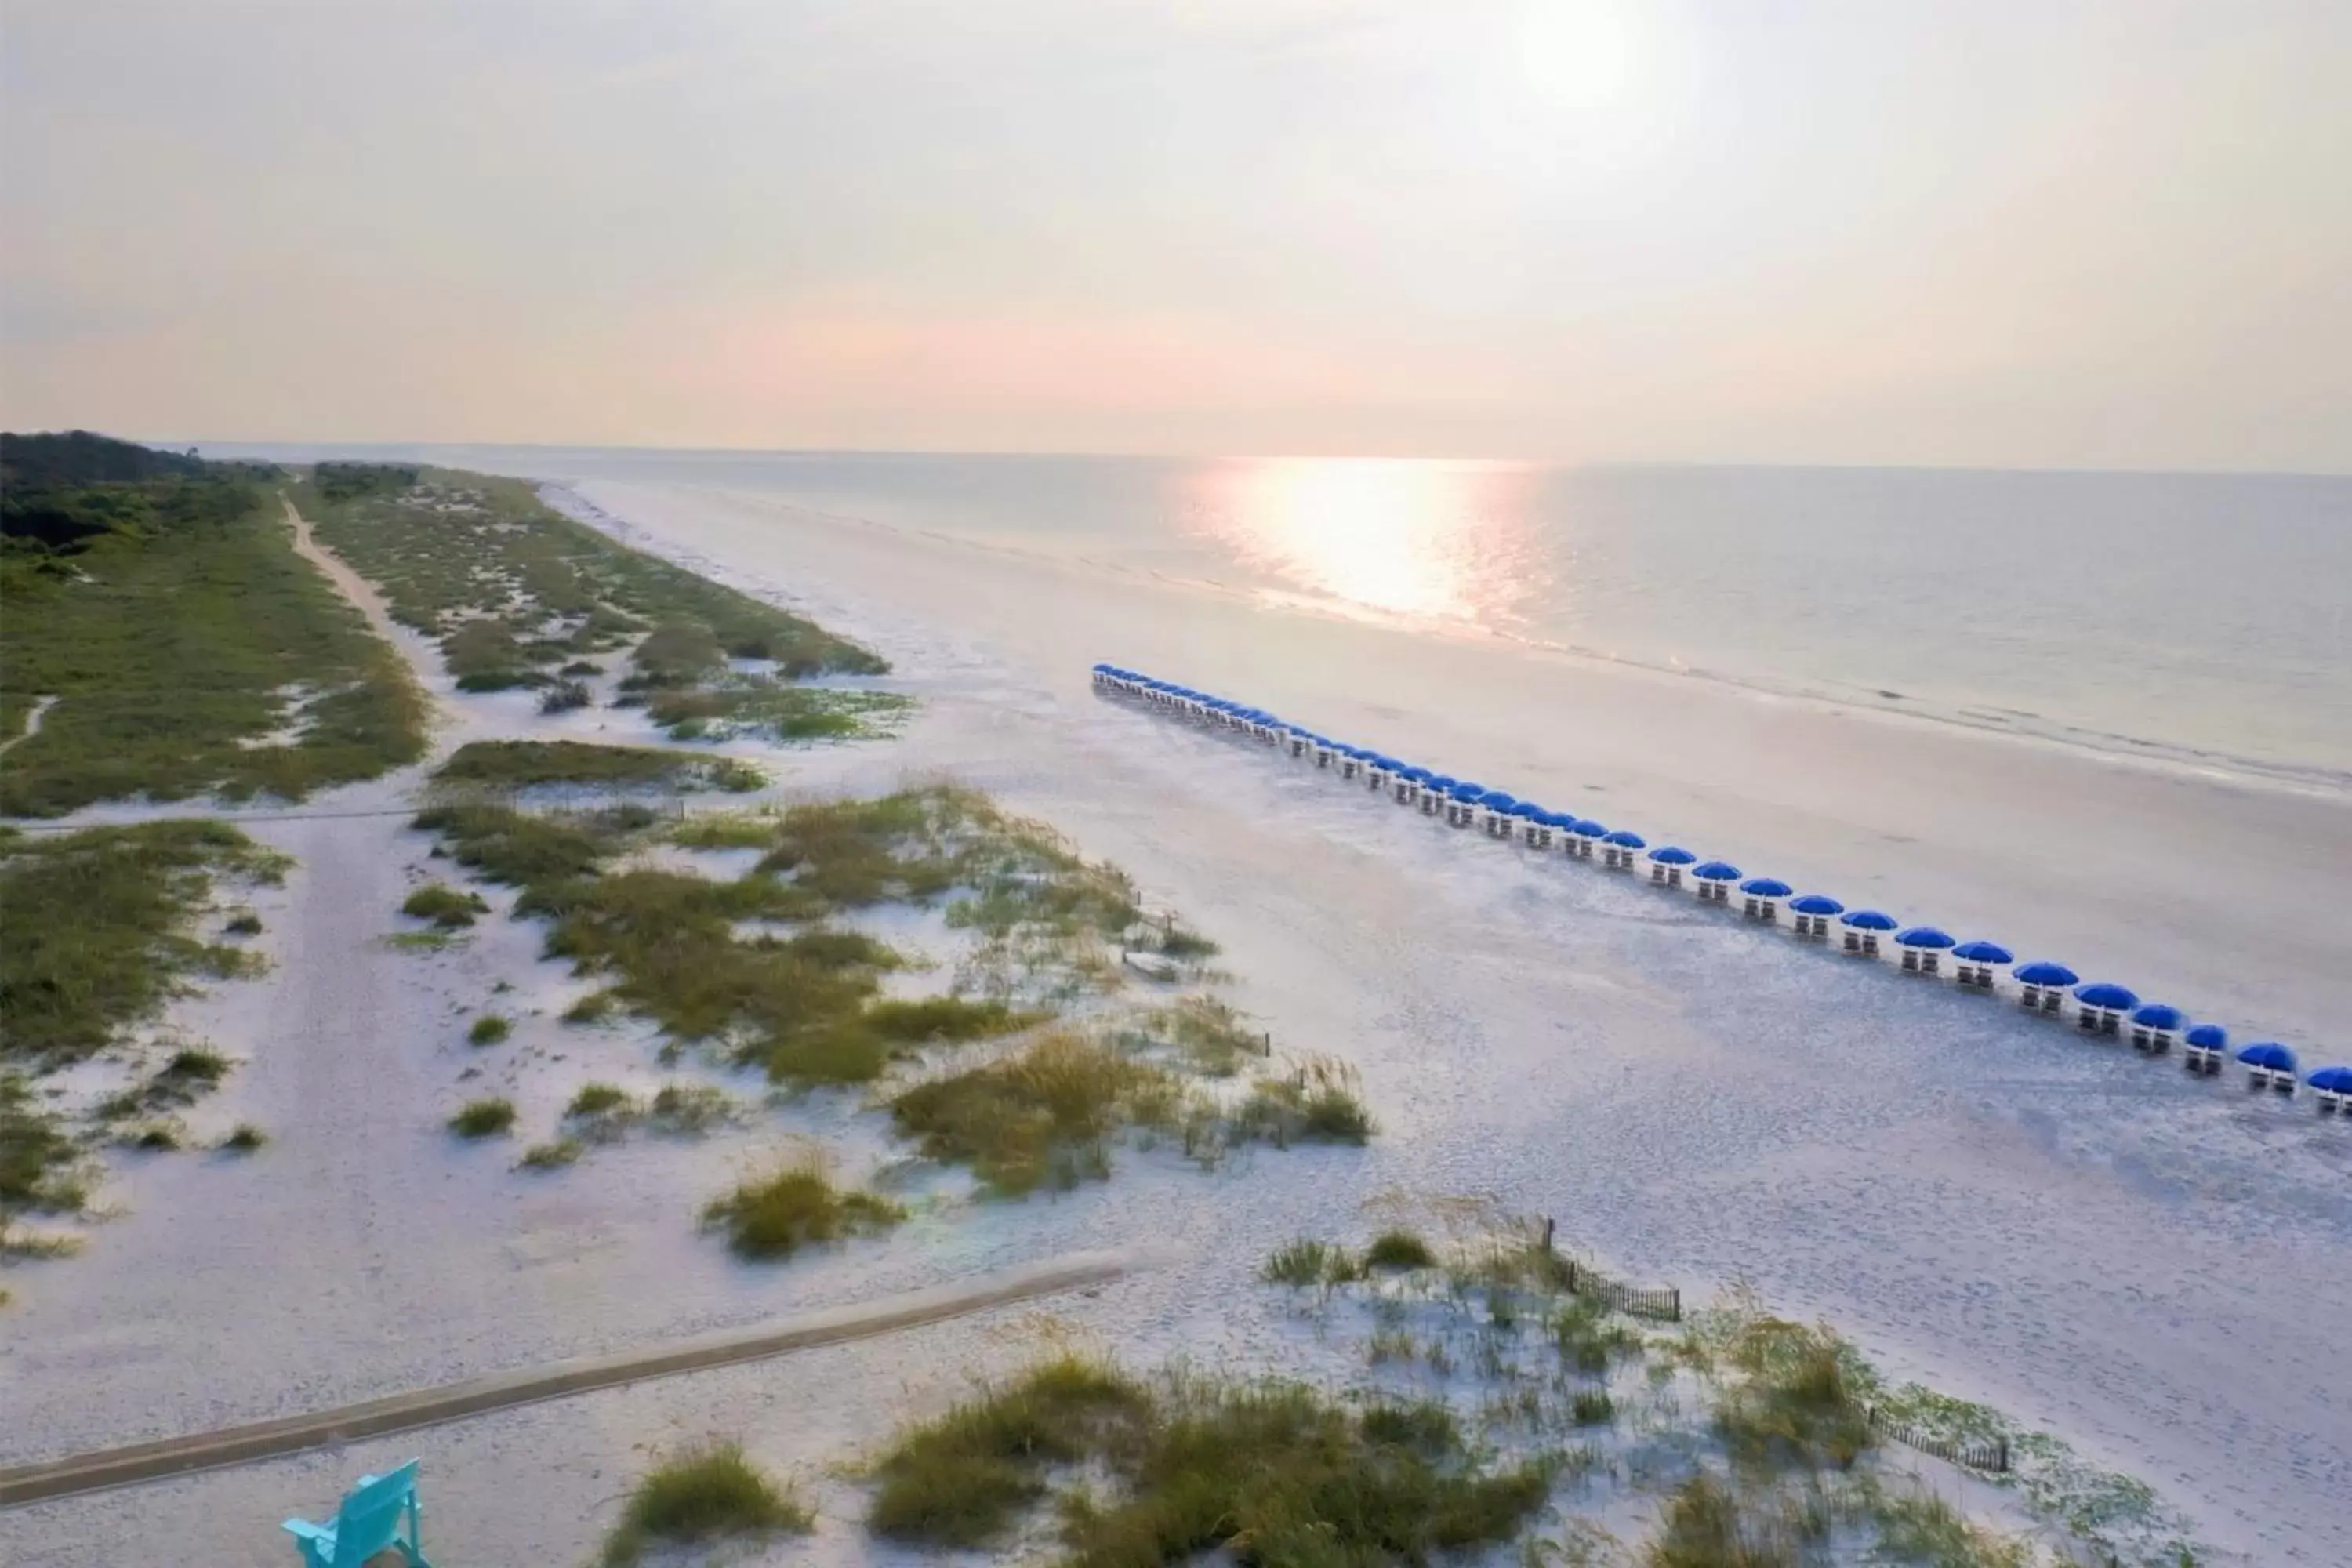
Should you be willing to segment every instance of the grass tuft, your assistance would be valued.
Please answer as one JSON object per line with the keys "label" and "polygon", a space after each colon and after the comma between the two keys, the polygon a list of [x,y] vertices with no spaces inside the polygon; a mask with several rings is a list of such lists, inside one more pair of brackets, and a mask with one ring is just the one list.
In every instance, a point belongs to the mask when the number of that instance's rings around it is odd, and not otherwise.
{"label": "grass tuft", "polygon": [[1108,1174],[1108,1140],[1125,1125],[1166,1125],[1176,1114],[1179,1086],[1164,1068],[1127,1058],[1104,1044],[1057,1030],[1006,1058],[921,1083],[900,1092],[888,1102],[898,1132],[919,1140],[926,1157],[970,1165],[980,1181],[999,1194],[1019,1194],[1045,1184],[1064,1188]]}
{"label": "grass tuft", "polygon": [[550,1171],[566,1167],[577,1162],[584,1151],[583,1143],[577,1138],[567,1135],[527,1148],[518,1161],[518,1168],[538,1171]]}
{"label": "grass tuft", "polygon": [[469,1044],[478,1048],[501,1043],[511,1036],[512,1024],[509,1019],[499,1015],[485,1015],[475,1019],[468,1029],[467,1037]]}
{"label": "grass tuft", "polygon": [[632,1105],[631,1098],[617,1085],[598,1081],[586,1084],[577,1090],[563,1113],[567,1118],[602,1115]]}
{"label": "grass tuft", "polygon": [[1367,1268],[1377,1269],[1412,1270],[1433,1268],[1436,1261],[1434,1255],[1420,1236],[1409,1231],[1394,1229],[1381,1233],[1370,1246],[1364,1258]]}
{"label": "grass tuft", "polygon": [[1355,1068],[1337,1058],[1314,1058],[1299,1063],[1287,1077],[1269,1075],[1259,1079],[1234,1118],[1234,1131],[1240,1138],[1286,1147],[1297,1142],[1365,1144],[1377,1128],[1360,1097]]}
{"label": "grass tuft", "polygon": [[469,1101],[446,1124],[452,1131],[463,1138],[478,1139],[508,1133],[516,1119],[516,1110],[511,1101],[502,1098],[490,1098]]}
{"label": "grass tuft", "polygon": [[608,1568],[625,1568],[638,1562],[649,1542],[697,1546],[722,1539],[805,1532],[814,1528],[814,1513],[791,1490],[762,1475],[733,1443],[709,1443],[671,1455],[646,1474],[631,1495],[622,1519],[604,1544],[601,1562]]}
{"label": "grass tuft", "polygon": [[435,929],[447,931],[470,927],[481,914],[488,913],[489,906],[479,894],[457,889],[436,882],[416,889],[403,902],[401,913],[428,921]]}
{"label": "grass tuft", "polygon": [[1363,1278],[1365,1268],[1343,1247],[1314,1238],[1303,1238],[1279,1248],[1261,1268],[1261,1277],[1269,1282],[1299,1288],[1348,1283]]}
{"label": "grass tuft", "polygon": [[702,1216],[705,1228],[724,1229],[730,1248],[738,1257],[755,1261],[782,1260],[803,1247],[889,1228],[906,1216],[902,1206],[869,1193],[837,1188],[831,1181],[822,1160],[809,1155],[747,1179],[707,1206]]}
{"label": "grass tuft", "polygon": [[222,1150],[240,1153],[248,1153],[257,1151],[268,1142],[267,1134],[252,1123],[239,1123],[223,1140],[219,1146]]}

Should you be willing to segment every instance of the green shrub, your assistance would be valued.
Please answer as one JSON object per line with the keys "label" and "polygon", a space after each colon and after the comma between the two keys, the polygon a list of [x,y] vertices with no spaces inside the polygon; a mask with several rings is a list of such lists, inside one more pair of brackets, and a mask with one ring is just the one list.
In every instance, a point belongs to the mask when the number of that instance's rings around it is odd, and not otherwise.
{"label": "green shrub", "polygon": [[236,912],[227,921],[224,928],[225,933],[232,936],[247,937],[259,934],[265,928],[257,914],[249,910],[243,910]]}
{"label": "green shrub", "polygon": [[1571,1403],[1572,1420],[1580,1426],[1610,1424],[1615,1417],[1615,1406],[1611,1395],[1605,1390],[1585,1389],[1575,1392]]}
{"label": "green shrub", "polygon": [[502,1042],[510,1037],[513,1025],[509,1019],[499,1015],[484,1015],[475,1019],[467,1030],[468,1044],[478,1047],[487,1047]]}
{"label": "green shrub", "polygon": [[226,1151],[241,1153],[248,1153],[258,1150],[268,1142],[267,1135],[257,1127],[250,1123],[238,1123],[223,1141],[220,1147]]}
{"label": "green shrub", "polygon": [[465,1105],[448,1122],[449,1129],[460,1137],[475,1139],[504,1134],[509,1131],[516,1118],[516,1110],[511,1102],[502,1097],[473,1100]]}
{"label": "green shrub", "polygon": [[624,1568],[637,1562],[649,1542],[695,1546],[725,1538],[805,1532],[814,1527],[814,1513],[788,1489],[766,1478],[747,1460],[738,1445],[711,1443],[683,1450],[661,1461],[638,1482],[619,1524],[605,1542],[602,1560],[608,1568]]}
{"label": "green shrub", "polygon": [[782,1260],[804,1246],[887,1228],[906,1216],[901,1206],[871,1194],[835,1188],[820,1160],[804,1157],[744,1181],[730,1192],[707,1205],[703,1216],[704,1227],[726,1230],[730,1249],[746,1260]]}
{"label": "green shrub", "polygon": [[232,1064],[225,1055],[208,1048],[191,1047],[179,1050],[168,1060],[159,1076],[182,1082],[216,1085],[230,1070]]}

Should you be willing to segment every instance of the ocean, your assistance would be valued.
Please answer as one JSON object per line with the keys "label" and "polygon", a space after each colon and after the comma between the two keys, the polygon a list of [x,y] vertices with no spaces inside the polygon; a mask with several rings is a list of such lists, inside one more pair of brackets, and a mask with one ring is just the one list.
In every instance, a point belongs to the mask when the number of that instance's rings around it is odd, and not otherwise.
{"label": "ocean", "polygon": [[[1168,458],[656,451],[619,448],[419,447],[382,451],[540,479],[682,485],[755,495],[824,513],[1198,584],[1307,610],[1383,622],[1434,636],[1496,639],[2194,766],[2332,793],[2352,793],[2352,477],[1813,468],[1594,468],[1361,458]],[[207,447],[206,450],[306,458],[316,448]]]}

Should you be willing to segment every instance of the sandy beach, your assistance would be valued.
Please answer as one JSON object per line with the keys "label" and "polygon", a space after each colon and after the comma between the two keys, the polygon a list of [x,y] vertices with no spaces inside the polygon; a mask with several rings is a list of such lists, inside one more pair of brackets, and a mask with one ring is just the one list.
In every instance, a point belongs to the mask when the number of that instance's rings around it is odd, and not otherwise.
{"label": "sandy beach", "polygon": [[[1092,1296],[169,1483],[0,1513],[0,1559],[32,1566],[101,1560],[163,1538],[206,1563],[278,1562],[268,1522],[325,1503],[350,1475],[425,1453],[434,1538],[484,1563],[588,1552],[649,1444],[721,1430],[809,1483],[818,1534],[742,1561],[895,1563],[860,1532],[855,1485],[824,1468],[962,1389],[966,1369],[1017,1361],[1047,1317],[1129,1356],[1337,1371],[1348,1356],[1242,1283],[1284,1241],[1354,1227],[1388,1195],[1480,1196],[1543,1215],[1619,1273],[1705,1294],[1744,1281],[1788,1316],[1828,1318],[1892,1371],[2000,1407],[2154,1485],[2238,1561],[2331,1563],[2352,1514],[2352,1426],[2324,1337],[2352,1314],[2352,1141],[2344,1127],[2018,1016],[2015,1009],[1845,963],[1594,872],[1457,834],[1251,750],[1095,698],[1087,668],[1102,658],[1244,697],[1314,726],[1810,886],[2051,956],[2259,1035],[2321,1044],[2352,1006],[2352,936],[2320,898],[2352,870],[2352,807],[2340,799],[1478,643],[1436,641],[1120,572],[831,519],[709,491],[591,484],[580,495],[625,541],[791,605],[885,652],[923,708],[898,742],[792,753],[789,788],[870,792],[946,769],[1053,823],[1223,943],[1236,1001],[1286,1047],[1353,1061],[1384,1130],[1368,1152],[1292,1150],[1210,1173],[1139,1158],[1109,1184],[971,1211],[769,1272],[740,1267],[693,1233],[692,1211],[750,1145],[610,1148],[546,1185],[473,1181],[438,1127],[461,1094],[462,1016],[501,975],[530,976],[502,1005],[521,1019],[500,1087],[543,1120],[590,1053],[603,1075],[644,1078],[648,1032],[559,1033],[553,1016],[585,987],[538,955],[537,930],[495,918],[462,950],[420,956],[383,943],[428,847],[396,816],[250,825],[301,864],[264,915],[282,982],[219,989],[173,1019],[252,1057],[205,1116],[259,1115],[281,1131],[267,1183],[183,1164],[123,1176],[124,1215],[83,1258],[32,1283],[0,1327],[0,1384],[29,1418],[0,1431],[0,1464],[169,1434],[880,1295],[1074,1250],[1153,1244],[1154,1264]],[[439,679],[446,747],[474,731],[647,739],[607,709],[540,720],[526,694],[460,699]],[[786,1117],[862,1151],[850,1097],[818,1096]],[[334,794],[320,807],[395,810],[413,774]],[[205,1334],[205,1377],[188,1377],[188,1324]]]}

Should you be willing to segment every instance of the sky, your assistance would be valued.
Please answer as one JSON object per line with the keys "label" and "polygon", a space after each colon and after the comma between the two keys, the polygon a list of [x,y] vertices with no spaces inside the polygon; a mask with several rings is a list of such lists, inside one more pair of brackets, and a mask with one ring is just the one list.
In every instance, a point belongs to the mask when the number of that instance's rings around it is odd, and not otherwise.
{"label": "sky", "polygon": [[0,425],[94,427],[153,439],[524,442],[714,447],[1421,455],[1544,459],[2352,471],[2352,5],[2343,0],[0,0]]}

